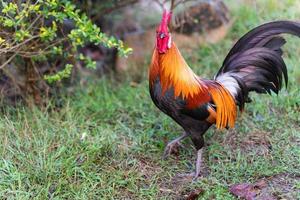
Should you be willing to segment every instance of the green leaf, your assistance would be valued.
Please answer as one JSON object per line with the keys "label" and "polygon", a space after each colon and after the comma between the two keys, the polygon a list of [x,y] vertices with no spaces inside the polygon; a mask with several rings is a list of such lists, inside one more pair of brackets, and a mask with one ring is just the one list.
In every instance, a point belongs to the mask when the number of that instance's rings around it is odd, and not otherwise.
{"label": "green leaf", "polygon": [[5,42],[5,41],[1,36],[0,39],[0,45]]}
{"label": "green leaf", "polygon": [[50,41],[54,40],[54,39],[57,35],[56,36],[57,26],[55,22],[56,21],[52,22],[52,27],[42,27],[40,28],[40,32],[39,34],[40,38],[44,41]]}
{"label": "green leaf", "polygon": [[14,22],[13,20],[6,18],[3,23],[4,26],[7,27],[13,27],[15,23]]}
{"label": "green leaf", "polygon": [[23,30],[17,30],[15,33],[15,37],[16,41],[20,42],[24,40],[26,38],[30,37],[31,36],[29,32],[26,30],[27,31]]}
{"label": "green leaf", "polygon": [[86,67],[92,69],[96,69],[97,64],[95,60],[94,62],[90,57],[84,56],[81,52],[78,57],[79,60],[83,61]]}
{"label": "green leaf", "polygon": [[12,15],[16,14],[17,9],[17,7],[18,9],[17,4],[10,2],[12,3],[6,4],[4,4],[2,11],[2,13],[7,14],[14,14]]}
{"label": "green leaf", "polygon": [[62,80],[64,78],[68,78],[71,74],[73,67],[73,65],[71,64],[67,64],[63,70],[56,73],[57,74],[51,75],[45,75],[44,78],[48,83],[52,83]]}

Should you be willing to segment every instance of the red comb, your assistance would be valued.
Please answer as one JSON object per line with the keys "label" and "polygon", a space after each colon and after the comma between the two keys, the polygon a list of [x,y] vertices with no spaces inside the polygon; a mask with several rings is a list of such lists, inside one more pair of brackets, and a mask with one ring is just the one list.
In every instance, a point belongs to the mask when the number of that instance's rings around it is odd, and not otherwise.
{"label": "red comb", "polygon": [[160,27],[162,30],[163,31],[167,31],[167,27],[171,20],[172,14],[172,12],[170,12],[165,9],[164,9],[161,22]]}

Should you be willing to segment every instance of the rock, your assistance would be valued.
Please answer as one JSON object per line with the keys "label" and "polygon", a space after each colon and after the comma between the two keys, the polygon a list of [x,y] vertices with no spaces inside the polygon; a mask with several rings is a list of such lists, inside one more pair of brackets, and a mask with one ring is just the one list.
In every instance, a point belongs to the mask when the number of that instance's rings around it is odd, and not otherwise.
{"label": "rock", "polygon": [[219,0],[212,0],[208,1],[202,1],[184,10],[175,16],[175,31],[179,33],[190,35],[197,33],[197,34],[205,36],[205,40],[211,43],[215,43],[219,41],[224,38],[226,34],[228,29],[231,25],[231,23],[229,11],[223,1]]}

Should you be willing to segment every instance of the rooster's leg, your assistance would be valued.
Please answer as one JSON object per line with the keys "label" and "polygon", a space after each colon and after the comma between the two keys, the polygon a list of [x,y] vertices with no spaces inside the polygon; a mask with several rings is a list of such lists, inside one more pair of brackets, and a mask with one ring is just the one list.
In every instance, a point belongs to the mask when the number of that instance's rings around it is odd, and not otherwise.
{"label": "rooster's leg", "polygon": [[163,156],[163,159],[165,159],[173,152],[174,148],[177,148],[178,146],[182,146],[181,145],[180,141],[187,137],[188,135],[188,133],[184,132],[181,136],[169,142],[165,148]]}
{"label": "rooster's leg", "polygon": [[201,174],[202,157],[204,142],[203,133],[205,133],[205,132],[210,125],[208,124],[203,130],[201,134],[193,134],[192,133],[191,138],[194,144],[197,151],[196,167],[195,172],[194,174],[193,172],[193,181],[197,180],[197,179]]}
{"label": "rooster's leg", "polygon": [[178,176],[183,177],[188,177],[189,179],[193,178],[193,181],[196,181],[198,177],[202,174],[201,173],[202,157],[204,144],[204,140],[203,136],[206,131],[211,125],[211,124],[207,122],[203,122],[201,128],[196,131],[194,131],[190,132],[190,136],[195,148],[197,151],[196,168],[194,172],[193,173],[185,174],[181,174]]}
{"label": "rooster's leg", "polygon": [[200,172],[202,161],[202,156],[203,148],[202,148],[198,150],[197,153],[196,168],[196,169],[193,180],[195,180],[200,176]]}
{"label": "rooster's leg", "polygon": [[202,157],[202,151],[204,150],[200,149],[197,151],[197,155],[196,166],[195,172],[188,173],[178,174],[179,177],[190,178],[188,179],[192,178],[194,182],[195,181],[198,179],[201,174]]}

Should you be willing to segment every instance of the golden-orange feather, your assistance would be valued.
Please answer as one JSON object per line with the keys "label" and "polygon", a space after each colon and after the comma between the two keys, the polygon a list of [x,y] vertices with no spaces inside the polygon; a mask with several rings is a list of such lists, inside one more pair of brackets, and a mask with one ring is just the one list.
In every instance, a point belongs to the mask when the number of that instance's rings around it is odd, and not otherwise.
{"label": "golden-orange feather", "polygon": [[228,126],[232,128],[234,126],[237,115],[237,109],[236,104],[234,99],[227,89],[225,88],[220,84],[216,82],[211,83],[213,84],[209,84],[209,91],[213,100],[213,101],[217,108],[216,115],[216,124],[217,128],[224,128]]}

